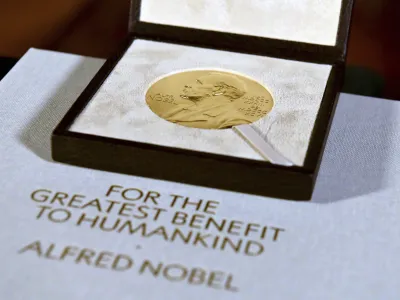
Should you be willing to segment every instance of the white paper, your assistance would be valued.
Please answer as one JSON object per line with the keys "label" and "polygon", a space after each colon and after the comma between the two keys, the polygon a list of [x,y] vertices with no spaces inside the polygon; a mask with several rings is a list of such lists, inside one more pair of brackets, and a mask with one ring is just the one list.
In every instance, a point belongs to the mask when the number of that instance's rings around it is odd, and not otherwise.
{"label": "white paper", "polygon": [[[398,282],[400,266],[398,255],[400,247],[399,193],[400,189],[400,103],[363,97],[342,95],[331,131],[312,202],[304,203],[267,198],[138,177],[110,173],[64,165],[48,161],[50,156],[49,142],[51,131],[98,69],[103,61],[46,51],[31,50],[0,84],[2,104],[0,110],[1,154],[0,227],[0,299],[100,299],[144,299],[148,300],[183,299],[283,299],[332,299],[397,300],[400,293]],[[169,210],[157,221],[145,220],[150,229],[164,224],[169,232],[175,228],[188,230],[188,226],[171,225],[170,216],[180,210],[193,217],[193,206],[171,208],[171,194],[189,197],[192,202],[203,199],[202,210],[207,200],[213,200],[207,211],[215,211],[216,215],[200,212],[207,217],[255,223],[271,228],[266,238],[260,241],[265,249],[259,256],[248,256],[228,250],[222,251],[184,243],[164,241],[162,236],[142,237],[121,232],[104,232],[97,228],[91,228],[87,224],[76,226],[77,219],[84,211],[89,215],[97,215],[95,206],[84,209],[67,208],[71,211],[71,219],[62,224],[48,220],[48,211],[37,219],[42,203],[32,201],[32,191],[42,189],[80,195],[74,199],[83,202],[98,198],[101,205],[107,205],[106,199],[128,203],[139,203],[132,200],[121,200],[122,190],[128,189],[124,195],[130,199],[140,194],[131,188],[140,190],[147,194],[152,191],[160,193],[159,206]],[[193,284],[183,281],[172,282],[162,274],[156,277],[148,272],[140,275],[140,268],[146,260],[163,267],[179,264],[190,270],[201,268],[208,272],[221,271],[226,277],[233,275],[232,287],[237,287],[238,291]],[[109,267],[102,268],[75,262],[77,256],[69,255],[62,261],[60,256],[67,246],[75,246],[77,252],[85,248],[95,252],[98,257],[102,251],[111,252],[108,262],[99,261]],[[126,271],[111,270],[110,265],[120,253],[134,259],[134,265]],[[195,233],[216,235],[215,231],[192,229]],[[274,228],[281,228],[277,241],[273,242]],[[118,185],[125,188],[115,187],[109,197],[105,196],[111,185]],[[42,253],[34,249],[36,240],[40,242]],[[62,220],[62,212],[53,212],[55,219]],[[47,192],[33,196],[40,201]],[[234,239],[241,236],[219,234]],[[61,208],[60,204],[49,205],[54,209]],[[251,239],[260,240],[253,231]],[[20,253],[29,244],[31,249]],[[124,260],[120,257],[120,269]],[[135,220],[137,225],[144,220]]]}

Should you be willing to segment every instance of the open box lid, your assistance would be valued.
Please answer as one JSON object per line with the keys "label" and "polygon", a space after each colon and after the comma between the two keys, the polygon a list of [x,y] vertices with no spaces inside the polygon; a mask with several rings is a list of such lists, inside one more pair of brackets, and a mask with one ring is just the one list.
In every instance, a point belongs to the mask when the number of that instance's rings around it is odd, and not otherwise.
{"label": "open box lid", "polygon": [[346,52],[352,6],[354,0],[132,0],[130,31],[137,37],[177,43],[255,54],[332,64],[344,61]]}

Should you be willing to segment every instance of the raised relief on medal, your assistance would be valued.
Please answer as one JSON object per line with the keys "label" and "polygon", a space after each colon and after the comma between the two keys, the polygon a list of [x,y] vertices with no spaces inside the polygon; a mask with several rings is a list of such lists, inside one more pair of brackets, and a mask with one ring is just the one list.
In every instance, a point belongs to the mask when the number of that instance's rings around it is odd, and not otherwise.
{"label": "raised relief on medal", "polygon": [[146,101],[152,111],[165,120],[178,124],[189,127],[208,129],[222,129],[240,125],[253,123],[268,114],[272,109],[274,103],[270,92],[263,86],[259,83],[253,80],[237,74],[222,71],[210,70],[192,70],[170,75],[162,78],[149,87],[146,96]]}

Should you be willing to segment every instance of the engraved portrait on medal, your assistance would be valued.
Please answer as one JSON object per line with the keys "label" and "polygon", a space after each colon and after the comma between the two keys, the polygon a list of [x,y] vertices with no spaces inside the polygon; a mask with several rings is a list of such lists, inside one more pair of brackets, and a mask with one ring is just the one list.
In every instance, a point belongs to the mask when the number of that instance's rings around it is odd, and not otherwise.
{"label": "engraved portrait on medal", "polygon": [[160,117],[170,122],[189,127],[208,129],[223,129],[245,124],[250,124],[265,116],[272,110],[274,103],[272,96],[266,88],[257,82],[249,78],[233,73],[223,71],[211,70],[193,70],[189,71],[185,71],[163,77],[150,86],[146,94],[146,101],[151,110]]}

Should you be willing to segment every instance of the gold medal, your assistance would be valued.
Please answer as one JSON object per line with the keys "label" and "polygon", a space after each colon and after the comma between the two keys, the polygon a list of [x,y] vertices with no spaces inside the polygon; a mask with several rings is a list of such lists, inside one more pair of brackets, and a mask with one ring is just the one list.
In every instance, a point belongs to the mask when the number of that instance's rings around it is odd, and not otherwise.
{"label": "gold medal", "polygon": [[266,115],[272,110],[274,103],[271,93],[261,84],[249,78],[233,73],[215,70],[190,70],[166,76],[151,85],[146,94],[146,101],[151,110],[160,117],[168,121],[185,126],[190,127],[208,129],[222,129],[240,125],[253,123]]}

